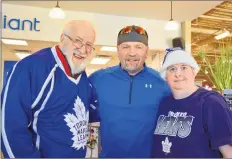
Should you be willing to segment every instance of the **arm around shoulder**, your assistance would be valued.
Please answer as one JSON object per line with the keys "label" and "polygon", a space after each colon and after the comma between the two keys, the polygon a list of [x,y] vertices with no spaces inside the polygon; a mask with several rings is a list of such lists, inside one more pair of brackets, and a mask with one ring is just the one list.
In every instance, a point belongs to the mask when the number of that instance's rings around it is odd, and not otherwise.
{"label": "arm around shoulder", "polygon": [[100,122],[99,107],[98,100],[95,87],[92,85],[91,86],[91,96],[90,101],[89,114],[90,112],[89,121],[90,123],[99,122]]}

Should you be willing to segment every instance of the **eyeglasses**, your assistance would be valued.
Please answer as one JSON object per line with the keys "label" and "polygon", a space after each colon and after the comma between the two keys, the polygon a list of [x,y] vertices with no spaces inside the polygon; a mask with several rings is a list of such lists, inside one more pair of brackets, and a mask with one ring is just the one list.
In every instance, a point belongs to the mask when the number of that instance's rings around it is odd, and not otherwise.
{"label": "eyeglasses", "polygon": [[148,35],[146,31],[141,27],[140,26],[136,26],[132,25],[134,26],[127,26],[122,29],[121,30],[119,33],[120,34],[130,34],[128,33],[132,32],[132,30],[136,31],[138,34],[145,35],[147,38],[148,36]]}
{"label": "eyeglasses", "polygon": [[88,44],[85,44],[79,39],[73,39],[69,36],[65,34],[64,35],[70,39],[68,40],[71,40],[74,46],[79,49],[83,47],[85,45],[86,51],[89,52],[95,51],[95,49],[92,45],[87,43]]}
{"label": "eyeglasses", "polygon": [[192,67],[185,65],[180,66],[179,68],[174,66],[171,66],[167,68],[168,71],[172,73],[175,73],[180,69],[181,72],[185,72],[190,68]]}

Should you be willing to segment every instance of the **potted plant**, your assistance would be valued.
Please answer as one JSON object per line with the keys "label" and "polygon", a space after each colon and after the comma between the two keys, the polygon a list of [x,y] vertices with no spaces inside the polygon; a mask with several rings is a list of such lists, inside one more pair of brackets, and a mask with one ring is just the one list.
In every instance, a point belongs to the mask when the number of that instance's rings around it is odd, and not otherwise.
{"label": "potted plant", "polygon": [[215,62],[211,62],[204,48],[203,47],[198,50],[200,51],[197,51],[197,55],[199,56],[203,63],[205,67],[205,70],[203,70],[206,75],[211,82],[214,83],[215,86],[217,91],[221,92],[226,89],[232,89],[232,42],[221,45],[219,45],[219,56],[215,57]]}

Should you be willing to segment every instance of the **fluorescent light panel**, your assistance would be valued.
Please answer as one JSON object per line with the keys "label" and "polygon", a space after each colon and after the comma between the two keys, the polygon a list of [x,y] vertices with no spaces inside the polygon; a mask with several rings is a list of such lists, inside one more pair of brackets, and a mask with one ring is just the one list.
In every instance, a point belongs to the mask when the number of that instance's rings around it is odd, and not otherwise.
{"label": "fluorescent light panel", "polygon": [[26,53],[14,53],[20,58],[18,59],[22,59],[32,54]]}
{"label": "fluorescent light panel", "polygon": [[110,58],[102,57],[97,57],[93,59],[90,63],[91,64],[105,64],[109,62],[110,60]]}
{"label": "fluorescent light panel", "polygon": [[2,39],[2,41],[4,44],[17,45],[28,45],[26,41],[24,40],[20,40],[6,39]]}
{"label": "fluorescent light panel", "polygon": [[87,75],[89,75],[96,71],[96,69],[91,69],[87,68],[86,71]]}
{"label": "fluorescent light panel", "polygon": [[113,52],[117,52],[117,47],[103,46],[102,46],[100,50],[101,51],[106,51]]}
{"label": "fluorescent light panel", "polygon": [[219,40],[220,39],[230,36],[230,32],[226,30],[227,31],[225,31],[222,33],[216,36],[215,35],[215,39]]}

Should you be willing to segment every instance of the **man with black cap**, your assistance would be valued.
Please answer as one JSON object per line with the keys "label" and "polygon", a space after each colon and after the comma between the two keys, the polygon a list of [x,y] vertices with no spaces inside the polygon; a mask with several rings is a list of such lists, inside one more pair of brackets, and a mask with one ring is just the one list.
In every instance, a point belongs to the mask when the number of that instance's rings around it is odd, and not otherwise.
{"label": "man with black cap", "polygon": [[[124,158],[134,158],[141,157],[146,158],[151,157],[152,143],[152,139],[155,127],[155,122],[158,106],[161,100],[170,93],[170,89],[164,80],[160,76],[158,72],[146,66],[145,61],[148,54],[148,33],[141,27],[132,25],[134,26],[123,27],[118,34],[117,47],[120,64],[109,68],[100,70],[92,74],[90,77],[92,84],[96,89],[97,97],[97,102],[92,105],[93,106],[98,107],[98,118],[100,121],[100,131],[102,151],[101,152],[100,157],[113,158],[123,157]],[[89,119],[93,121],[95,119]]]}

